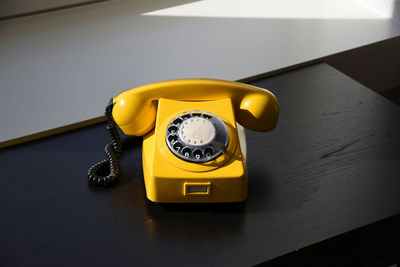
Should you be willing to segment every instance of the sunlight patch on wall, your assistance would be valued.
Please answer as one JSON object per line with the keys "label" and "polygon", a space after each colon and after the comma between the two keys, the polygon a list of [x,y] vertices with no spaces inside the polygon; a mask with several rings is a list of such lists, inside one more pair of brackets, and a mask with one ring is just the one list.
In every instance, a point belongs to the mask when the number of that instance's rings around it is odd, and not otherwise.
{"label": "sunlight patch on wall", "polygon": [[249,18],[277,18],[304,19],[387,19],[388,17],[363,7],[355,2],[347,0],[204,0],[141,14],[147,16],[167,16],[190,17]]}

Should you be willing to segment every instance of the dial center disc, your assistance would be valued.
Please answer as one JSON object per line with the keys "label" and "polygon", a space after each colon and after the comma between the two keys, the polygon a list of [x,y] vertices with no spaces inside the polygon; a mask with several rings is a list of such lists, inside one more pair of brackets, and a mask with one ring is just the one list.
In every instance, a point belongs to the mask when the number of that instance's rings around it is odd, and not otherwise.
{"label": "dial center disc", "polygon": [[215,138],[216,132],[214,125],[208,120],[204,118],[200,117],[193,117],[184,121],[184,122],[179,129],[179,135],[182,140],[187,144],[194,146],[201,146],[206,144],[210,142]]}

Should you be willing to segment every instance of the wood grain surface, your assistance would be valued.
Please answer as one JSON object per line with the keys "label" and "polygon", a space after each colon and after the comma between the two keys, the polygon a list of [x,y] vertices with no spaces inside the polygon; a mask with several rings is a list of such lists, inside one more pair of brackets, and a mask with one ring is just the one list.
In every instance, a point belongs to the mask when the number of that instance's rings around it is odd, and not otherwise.
{"label": "wood grain surface", "polygon": [[140,139],[129,138],[125,141],[127,149],[121,158],[122,175],[118,187],[105,189],[88,186],[86,174],[89,166],[104,157],[103,147],[109,140],[103,123],[9,148],[0,151],[1,176],[0,199],[0,266],[80,266],[84,265],[149,266],[169,265],[178,266],[248,266],[263,262],[400,213],[400,181],[399,177],[400,155],[400,107],[325,64],[318,64],[254,82],[253,84],[270,89],[278,97],[281,107],[280,120],[277,129],[268,133],[247,132],[249,189],[247,202],[237,204],[199,205],[159,205],[146,200],[142,175]]}

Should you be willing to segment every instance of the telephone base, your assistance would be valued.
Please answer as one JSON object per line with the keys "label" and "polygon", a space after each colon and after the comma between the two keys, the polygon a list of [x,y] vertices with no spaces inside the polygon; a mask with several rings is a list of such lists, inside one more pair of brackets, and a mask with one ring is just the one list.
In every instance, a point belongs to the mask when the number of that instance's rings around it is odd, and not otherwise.
{"label": "telephone base", "polygon": [[[143,142],[143,168],[147,197],[150,201],[164,203],[205,203],[228,202],[239,202],[245,200],[247,196],[246,146],[244,129],[236,123],[231,100],[228,98],[220,100],[199,102],[179,101],[164,99],[159,99],[156,124],[155,129],[146,135]],[[205,110],[221,118],[228,125],[229,143],[225,153],[215,160],[200,164],[188,162],[178,158],[168,149],[165,140],[165,134],[168,123],[175,115],[188,110]]]}

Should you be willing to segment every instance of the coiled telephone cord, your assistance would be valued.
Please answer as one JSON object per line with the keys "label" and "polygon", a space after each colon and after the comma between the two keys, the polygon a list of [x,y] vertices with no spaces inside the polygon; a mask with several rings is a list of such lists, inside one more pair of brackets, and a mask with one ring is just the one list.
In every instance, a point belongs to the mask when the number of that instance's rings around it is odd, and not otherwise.
{"label": "coiled telephone cord", "polygon": [[[110,103],[106,106],[105,115],[108,121],[107,130],[109,133],[112,141],[105,146],[106,159],[103,160],[93,165],[88,171],[88,178],[90,183],[96,185],[100,185],[106,187],[115,184],[120,172],[119,167],[119,162],[118,160],[122,150],[122,146],[120,137],[117,130],[116,125],[112,117],[113,104],[111,99]],[[102,175],[99,173],[109,173],[106,175]]]}

